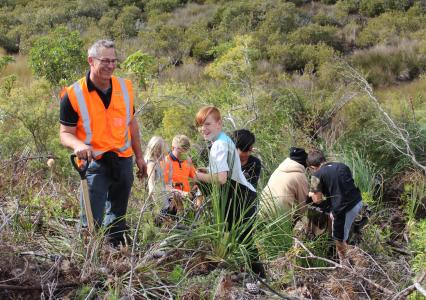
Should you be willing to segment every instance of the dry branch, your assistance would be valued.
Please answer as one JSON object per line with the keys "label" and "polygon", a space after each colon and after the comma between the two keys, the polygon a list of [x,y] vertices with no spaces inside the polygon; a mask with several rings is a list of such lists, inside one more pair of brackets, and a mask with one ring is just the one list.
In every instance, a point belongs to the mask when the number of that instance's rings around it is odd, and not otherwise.
{"label": "dry branch", "polygon": [[[293,238],[295,242],[296,245],[300,245],[308,254],[309,255],[301,258],[310,259],[314,259],[318,260],[323,261],[333,266],[335,267],[333,268],[338,268],[342,269],[359,278],[370,284],[379,290],[386,294],[390,296],[390,295],[394,294],[394,291],[392,291],[382,286],[368,278],[367,278],[353,269],[348,266],[341,264],[335,262],[329,259],[314,255],[301,241],[296,238]],[[313,268],[302,268],[305,269],[310,270]]]}
{"label": "dry branch", "polygon": [[394,148],[402,154],[410,158],[414,165],[422,169],[425,174],[426,172],[426,166],[422,164],[418,161],[416,156],[411,146],[411,138],[409,133],[403,128],[399,127],[381,105],[379,101],[374,94],[373,89],[364,76],[355,69],[345,62],[344,62],[342,67],[345,76],[351,80],[357,87],[366,93],[370,100],[372,100],[375,105],[382,115],[383,117],[383,121],[390,132],[399,140],[404,144],[404,148],[399,146],[395,143],[391,141],[388,141]]}
{"label": "dry branch", "polygon": [[399,292],[392,298],[392,300],[403,299],[404,299],[409,295],[415,291],[417,290],[418,291],[426,297],[426,290],[419,284],[425,279],[426,275],[426,271],[423,271],[418,280],[415,280],[414,284],[411,285]]}
{"label": "dry branch", "polygon": [[[49,288],[48,284],[45,285],[29,286],[14,285],[0,284],[0,289],[7,290],[19,290],[23,291],[34,290],[44,290],[45,288]],[[58,284],[56,285],[56,289],[62,289],[67,288],[76,287],[81,285],[81,283],[64,283],[62,284]]]}

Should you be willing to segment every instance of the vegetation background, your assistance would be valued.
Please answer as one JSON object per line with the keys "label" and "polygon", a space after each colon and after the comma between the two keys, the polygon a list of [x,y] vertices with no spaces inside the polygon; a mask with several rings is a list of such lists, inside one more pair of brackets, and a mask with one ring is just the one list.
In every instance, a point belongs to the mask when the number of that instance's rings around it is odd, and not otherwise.
{"label": "vegetation background", "polygon": [[[426,2],[413,0],[351,0],[345,1],[269,0],[222,1],[208,0],[91,0],[0,0],[0,162],[2,169],[0,176],[0,294],[2,298],[39,297],[88,299],[92,297],[118,299],[125,296],[138,298],[221,299],[248,297],[270,299],[278,296],[263,286],[266,296],[248,296],[238,289],[244,282],[230,279],[244,260],[244,249],[235,244],[235,237],[224,237],[219,219],[207,212],[197,221],[190,213],[184,221],[192,225],[190,233],[172,228],[166,232],[153,226],[154,204],[148,202],[143,183],[135,183],[128,217],[134,243],[130,248],[115,250],[103,245],[100,237],[85,248],[74,225],[78,217],[78,179],[69,162],[69,151],[60,145],[58,134],[59,90],[87,72],[86,49],[99,38],[114,39],[119,50],[120,63],[116,73],[133,79],[137,87],[137,118],[141,127],[143,146],[153,134],[162,135],[168,142],[178,133],[189,135],[194,142],[193,157],[200,165],[199,152],[204,146],[194,126],[193,117],[200,106],[212,103],[223,111],[225,131],[248,127],[256,136],[256,153],[264,163],[261,188],[292,146],[323,149],[330,158],[342,161],[351,166],[355,178],[372,213],[358,246],[360,260],[369,263],[360,271],[317,269],[331,264],[320,259],[299,258],[311,255],[325,257],[329,243],[326,239],[306,240],[303,248],[292,240],[287,215],[257,222],[256,241],[268,270],[270,287],[276,292],[297,297],[335,299],[410,297],[421,300],[422,294],[412,285],[423,280],[426,267]],[[56,163],[50,169],[46,164],[47,158],[54,158]],[[160,250],[167,254],[161,258],[152,257]]]}

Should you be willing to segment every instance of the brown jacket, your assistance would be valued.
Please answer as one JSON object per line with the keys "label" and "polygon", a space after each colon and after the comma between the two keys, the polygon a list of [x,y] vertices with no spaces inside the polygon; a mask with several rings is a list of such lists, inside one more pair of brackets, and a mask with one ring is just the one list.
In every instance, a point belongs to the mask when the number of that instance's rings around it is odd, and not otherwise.
{"label": "brown jacket", "polygon": [[290,158],[286,158],[273,173],[262,192],[262,211],[272,206],[281,211],[289,211],[293,208],[299,208],[304,206],[306,198],[308,194],[308,181],[305,174],[305,167]]}

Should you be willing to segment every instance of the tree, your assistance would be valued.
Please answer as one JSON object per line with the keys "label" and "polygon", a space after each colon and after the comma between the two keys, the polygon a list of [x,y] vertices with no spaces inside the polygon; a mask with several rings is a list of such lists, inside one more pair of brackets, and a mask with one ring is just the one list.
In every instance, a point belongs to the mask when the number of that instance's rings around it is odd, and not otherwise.
{"label": "tree", "polygon": [[237,36],[235,39],[235,46],[229,49],[206,68],[206,72],[211,78],[222,80],[241,81],[251,76],[253,67],[252,62],[257,54],[256,50],[251,47],[252,41],[252,37],[248,35],[243,36]]}
{"label": "tree", "polygon": [[36,76],[46,78],[51,84],[56,86],[62,81],[68,83],[78,78],[83,73],[86,66],[86,62],[83,44],[80,35],[77,31],[69,31],[66,27],[60,26],[48,34],[37,39],[30,51],[29,62],[33,71]]}
{"label": "tree", "polygon": [[115,37],[123,39],[136,36],[138,32],[138,29],[136,25],[141,18],[141,10],[133,4],[129,6],[125,6],[119,14],[111,29]]}
{"label": "tree", "polygon": [[156,66],[154,57],[139,50],[132,54],[125,60],[121,66],[129,72],[135,75],[138,81],[140,86],[147,90],[147,85],[146,87],[148,81],[153,75],[155,71]]}
{"label": "tree", "polygon": [[30,87],[14,87],[6,94],[0,94],[0,111],[3,113],[0,117],[0,139],[2,142],[0,149],[0,156],[5,156],[16,151],[22,150],[26,146],[36,151],[36,153],[51,153],[58,142],[57,139],[57,133],[58,127],[52,124],[58,124],[57,117],[58,108],[51,95],[51,90],[46,80],[40,80],[32,83]]}

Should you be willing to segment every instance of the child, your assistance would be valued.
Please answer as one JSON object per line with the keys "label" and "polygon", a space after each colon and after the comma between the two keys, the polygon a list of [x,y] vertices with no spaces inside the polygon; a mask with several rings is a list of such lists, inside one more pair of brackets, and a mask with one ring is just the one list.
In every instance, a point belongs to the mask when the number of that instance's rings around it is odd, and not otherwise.
{"label": "child", "polygon": [[149,196],[157,200],[161,200],[163,203],[163,205],[168,205],[168,201],[166,185],[164,179],[164,173],[161,165],[164,160],[165,156],[167,152],[167,147],[165,141],[161,137],[157,136],[153,136],[148,143],[147,148],[145,154],[145,160],[147,164],[148,188]]}
{"label": "child", "polygon": [[191,189],[189,179],[195,179],[195,169],[190,158],[187,158],[186,155],[190,148],[190,141],[188,137],[184,135],[176,135],[172,141],[172,151],[166,156],[165,165],[164,169],[165,169],[164,175],[165,183],[170,185],[176,190],[180,191],[181,195],[185,196]]}
{"label": "child", "polygon": [[[233,142],[222,130],[222,122],[219,110],[213,106],[205,106],[198,111],[195,120],[200,132],[205,140],[211,143],[211,149],[209,155],[209,163],[208,172],[200,171],[195,172],[197,180],[206,183],[218,184],[221,188],[227,192],[224,200],[227,213],[225,219],[228,231],[236,230],[235,226],[235,222],[241,219],[243,223],[249,222],[256,214],[256,206],[254,202],[257,195],[256,190],[247,180],[241,170],[241,165],[238,153]],[[252,241],[250,247],[251,257],[251,265],[252,271],[262,277],[265,277],[265,272],[262,265],[259,261],[257,250]],[[248,228],[239,235],[239,242],[241,242],[252,233],[251,226],[247,226]]]}
{"label": "child", "polygon": [[244,175],[247,179],[253,186],[253,187],[257,188],[257,184],[260,176],[261,168],[261,161],[257,158],[251,154],[253,149],[253,145],[255,142],[255,137],[253,133],[248,130],[244,129],[240,129],[233,132],[231,137],[235,144],[237,150],[239,154],[242,170]]}
{"label": "child", "polygon": [[356,187],[349,167],[342,163],[334,162],[327,162],[323,152],[319,150],[314,150],[309,153],[307,159],[307,164],[313,172],[311,179],[311,191],[308,196],[312,197],[313,202],[318,204],[323,201],[323,195],[331,204],[332,212],[330,216],[332,220],[332,236],[336,243],[336,249],[341,263],[347,262],[347,242],[351,226],[362,207],[362,200],[360,190]]}

